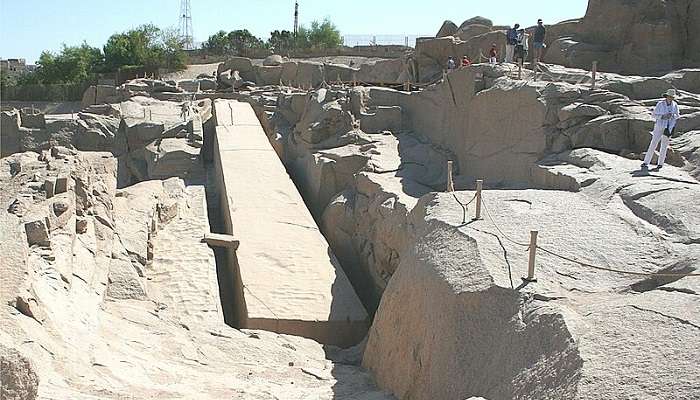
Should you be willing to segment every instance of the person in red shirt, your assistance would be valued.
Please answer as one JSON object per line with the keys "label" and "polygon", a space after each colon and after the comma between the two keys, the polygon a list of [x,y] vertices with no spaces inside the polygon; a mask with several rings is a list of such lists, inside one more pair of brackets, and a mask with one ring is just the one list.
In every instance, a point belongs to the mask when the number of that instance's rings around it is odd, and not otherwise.
{"label": "person in red shirt", "polygon": [[497,62],[498,53],[496,44],[494,43],[491,48],[489,52],[489,62],[493,67]]}
{"label": "person in red shirt", "polygon": [[471,62],[466,55],[464,55],[461,62],[461,66],[463,67],[467,67],[471,66]]}

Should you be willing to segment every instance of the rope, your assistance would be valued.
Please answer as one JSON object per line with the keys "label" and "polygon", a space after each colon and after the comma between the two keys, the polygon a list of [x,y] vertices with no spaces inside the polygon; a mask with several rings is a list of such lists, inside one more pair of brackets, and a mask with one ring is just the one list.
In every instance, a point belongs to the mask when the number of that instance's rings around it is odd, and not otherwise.
{"label": "rope", "polygon": [[273,316],[279,320],[281,319],[265,302],[253,293],[247,285],[244,284],[242,285],[245,291],[246,289],[250,295],[258,301],[273,314]]}
{"label": "rope", "polygon": [[577,260],[570,257],[564,256],[555,252],[542,247],[538,245],[537,249],[541,250],[546,253],[569,262],[594,269],[599,270],[631,275],[642,276],[671,277],[683,277],[700,276],[700,273],[650,273],[631,271],[627,271],[611,268],[598,266]]}
{"label": "rope", "polygon": [[525,247],[529,249],[530,245],[528,244],[521,243],[511,238],[503,232],[503,230],[497,225],[488,208],[485,201],[484,202],[483,190],[482,192],[482,205],[489,219],[498,232],[507,240],[512,243],[519,246]]}
{"label": "rope", "polygon": [[[536,248],[543,251],[545,253],[561,259],[581,266],[603,271],[613,272],[615,273],[639,276],[664,277],[700,277],[700,273],[648,273],[644,272],[628,271],[612,268],[599,266],[577,260],[573,258],[559,254],[553,251],[537,245]],[[499,233],[507,240],[517,245],[530,249],[530,245],[518,242],[512,239],[503,232],[494,220],[484,200],[483,191],[482,193],[482,205],[489,219]]]}
{"label": "rope", "polygon": [[[264,305],[264,307],[268,309],[276,319],[277,330],[281,330],[279,328],[280,321],[282,320],[264,301],[254,294],[250,288],[246,285],[242,284],[243,289],[248,291],[249,294],[258,301],[262,304]],[[290,344],[294,344],[294,343],[285,337],[283,333],[279,332],[274,332],[279,335],[279,337]]]}
{"label": "rope", "polygon": [[466,217],[468,208],[471,203],[476,199],[477,195],[475,194],[470,201],[465,204],[462,203],[458,198],[455,193],[456,192],[451,192],[452,196],[458,204],[462,207],[463,211],[463,219],[462,223],[466,223]]}

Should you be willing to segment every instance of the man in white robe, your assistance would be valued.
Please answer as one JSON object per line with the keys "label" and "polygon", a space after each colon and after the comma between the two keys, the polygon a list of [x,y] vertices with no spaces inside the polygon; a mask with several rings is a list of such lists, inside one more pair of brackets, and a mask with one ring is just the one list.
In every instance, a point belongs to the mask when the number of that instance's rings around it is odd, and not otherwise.
{"label": "man in white robe", "polygon": [[665,99],[658,102],[653,112],[653,115],[656,121],[652,135],[652,139],[641,168],[647,169],[660,142],[659,155],[657,165],[657,170],[663,167],[666,157],[670,139],[673,134],[676,124],[680,116],[678,105],[675,101],[676,93],[675,89],[669,89],[664,95]]}

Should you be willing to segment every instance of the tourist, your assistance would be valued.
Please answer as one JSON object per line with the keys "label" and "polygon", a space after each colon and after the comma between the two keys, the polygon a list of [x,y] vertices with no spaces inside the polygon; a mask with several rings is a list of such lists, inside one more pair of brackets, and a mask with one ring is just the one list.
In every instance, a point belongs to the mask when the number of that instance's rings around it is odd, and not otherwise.
{"label": "tourist", "polygon": [[506,46],[505,63],[509,63],[513,62],[514,53],[517,42],[518,29],[520,26],[517,22],[512,29],[508,29],[507,33],[506,42]]}
{"label": "tourist", "polygon": [[493,43],[489,52],[489,62],[491,66],[495,66],[497,62],[497,55],[498,57],[497,47],[496,43]]}
{"label": "tourist", "polygon": [[546,46],[545,44],[546,30],[543,24],[542,19],[538,19],[537,24],[534,31],[533,43],[534,51],[535,49],[534,56],[537,61],[542,60],[542,56],[543,50]]}
{"label": "tourist", "polygon": [[524,29],[520,29],[517,33],[517,37],[515,49],[515,59],[516,63],[521,64],[526,60],[529,47],[528,42],[529,44],[529,35]]}
{"label": "tourist", "polygon": [[467,67],[471,66],[471,62],[466,55],[464,55],[461,62],[461,66],[463,67]]}
{"label": "tourist", "polygon": [[451,55],[448,59],[447,64],[447,68],[448,72],[450,72],[456,69],[456,64],[452,56]]}
{"label": "tourist", "polygon": [[675,101],[676,93],[676,89],[669,89],[664,95],[665,99],[659,101],[654,110],[653,115],[656,121],[652,135],[652,139],[641,167],[647,169],[660,142],[659,156],[657,163],[657,169],[661,169],[665,161],[670,139],[672,135],[680,115],[678,104]]}

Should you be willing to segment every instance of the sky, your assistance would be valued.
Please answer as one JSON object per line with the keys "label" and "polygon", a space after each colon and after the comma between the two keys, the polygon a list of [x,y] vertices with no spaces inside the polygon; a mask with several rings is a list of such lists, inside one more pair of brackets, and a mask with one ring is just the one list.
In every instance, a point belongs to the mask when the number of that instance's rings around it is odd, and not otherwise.
{"label": "sky", "polygon": [[[43,50],[59,51],[63,44],[76,45],[85,41],[90,45],[101,48],[110,35],[147,23],[152,23],[162,28],[177,27],[180,13],[180,0],[0,0],[0,58],[26,58],[28,63],[34,63]],[[386,35],[435,35],[444,20],[450,19],[458,25],[477,14],[488,18],[498,25],[517,23],[528,26],[536,23],[537,18],[542,18],[546,24],[584,16],[588,0],[538,0],[530,3],[519,0],[482,1],[478,0],[448,1],[422,0],[300,0],[300,25],[328,17],[334,22],[344,36],[364,35],[368,37]],[[221,30],[249,29],[256,36],[267,38],[271,30],[292,30],[294,0],[191,0],[195,41],[204,41],[209,35]]]}

